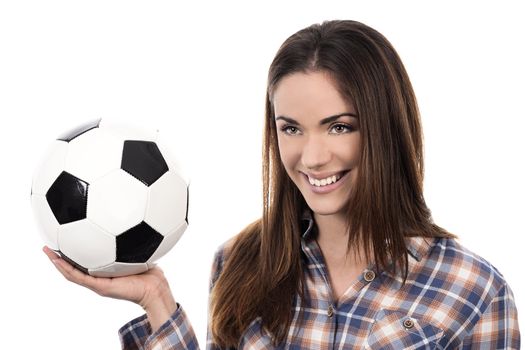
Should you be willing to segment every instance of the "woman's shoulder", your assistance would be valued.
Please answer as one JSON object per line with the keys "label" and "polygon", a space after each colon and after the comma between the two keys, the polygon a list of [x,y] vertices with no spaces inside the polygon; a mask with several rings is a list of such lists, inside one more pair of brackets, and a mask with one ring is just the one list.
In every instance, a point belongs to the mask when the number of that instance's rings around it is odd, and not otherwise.
{"label": "woman's shoulder", "polygon": [[237,239],[238,235],[236,235],[221,244],[215,251],[213,261],[211,275],[211,285],[215,284],[221,273],[228,258]]}
{"label": "woman's shoulder", "polygon": [[238,235],[237,235],[230,238],[218,246],[215,252],[214,259],[214,261],[222,262],[223,261],[230,255],[234,245],[238,238]]}
{"label": "woman's shoulder", "polygon": [[226,262],[231,258],[235,265],[242,264],[251,264],[255,263],[253,258],[259,250],[260,244],[260,220],[256,220],[247,226],[239,233],[220,245],[216,250],[213,261],[211,279],[212,286],[214,285],[226,266]]}
{"label": "woman's shoulder", "polygon": [[[434,238],[412,237],[408,246],[410,251],[409,266],[409,274],[401,294],[408,302],[410,312],[415,307],[414,316],[443,330],[448,334],[444,339],[458,343],[467,339],[469,335],[486,333],[485,335],[497,337],[503,326],[507,325],[512,332],[517,327],[516,308],[512,291],[500,271],[486,259],[466,247],[455,238]],[[493,334],[488,334],[492,328]]]}
{"label": "woman's shoulder", "polygon": [[443,281],[450,285],[480,296],[484,296],[489,299],[497,295],[501,289],[507,287],[507,283],[499,270],[487,260],[478,254],[472,251],[454,238],[439,238],[434,240],[430,247],[425,264],[425,270],[429,271],[438,269],[438,271],[434,271]]}

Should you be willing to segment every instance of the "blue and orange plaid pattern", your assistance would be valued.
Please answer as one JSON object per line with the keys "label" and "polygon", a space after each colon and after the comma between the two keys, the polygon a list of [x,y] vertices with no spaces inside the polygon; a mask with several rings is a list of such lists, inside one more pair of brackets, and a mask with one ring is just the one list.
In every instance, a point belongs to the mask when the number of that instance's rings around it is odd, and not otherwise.
{"label": "blue and orange plaid pattern", "polygon": [[[344,294],[336,304],[333,300],[326,267],[322,254],[316,242],[313,219],[309,216],[308,227],[303,235],[302,245],[306,278],[306,291],[304,300],[296,299],[294,317],[286,342],[277,348],[286,349],[520,349],[520,337],[516,308],[512,292],[502,276],[490,263],[463,247],[455,239],[427,239],[420,237],[407,238],[409,257],[409,275],[404,285],[401,277],[385,272],[378,274],[371,268],[366,270]],[[190,323],[181,306],[155,334],[151,334],[151,329],[145,315],[130,322],[119,330],[123,349],[199,349],[198,344]],[[261,325],[260,319],[254,319],[239,341],[238,349],[273,349],[270,336]],[[212,273],[212,283],[216,280],[227,257],[224,246],[217,251]],[[207,349],[213,350],[220,349],[208,335]]]}

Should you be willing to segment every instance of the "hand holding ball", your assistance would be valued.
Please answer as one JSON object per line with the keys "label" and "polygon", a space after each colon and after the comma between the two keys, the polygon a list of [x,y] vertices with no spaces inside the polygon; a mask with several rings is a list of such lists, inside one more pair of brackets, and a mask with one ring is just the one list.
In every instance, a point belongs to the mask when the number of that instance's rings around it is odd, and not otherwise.
{"label": "hand holding ball", "polygon": [[155,261],[168,252],[176,243],[187,227],[188,193],[188,184],[181,174],[179,166],[167,150],[158,141],[158,132],[138,129],[125,125],[113,124],[98,120],[77,128],[63,135],[55,141],[34,175],[31,192],[32,207],[47,245],[84,272],[94,276],[113,277],[140,273],[149,269]]}

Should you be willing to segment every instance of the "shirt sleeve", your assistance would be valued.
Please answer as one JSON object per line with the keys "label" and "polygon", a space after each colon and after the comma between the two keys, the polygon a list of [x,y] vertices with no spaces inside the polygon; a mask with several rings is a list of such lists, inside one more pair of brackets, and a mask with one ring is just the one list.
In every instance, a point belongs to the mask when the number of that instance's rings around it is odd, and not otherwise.
{"label": "shirt sleeve", "polygon": [[148,349],[162,350],[181,349],[195,350],[199,348],[198,342],[189,320],[181,306],[177,305],[177,309],[172,315],[156,332],[152,334],[150,325],[146,315],[136,318],[125,325],[119,330],[119,334],[122,347],[123,350]]}
{"label": "shirt sleeve", "polygon": [[517,312],[513,294],[507,284],[504,284],[480,318],[468,336],[464,339],[462,349],[520,349],[520,335],[518,323]]}

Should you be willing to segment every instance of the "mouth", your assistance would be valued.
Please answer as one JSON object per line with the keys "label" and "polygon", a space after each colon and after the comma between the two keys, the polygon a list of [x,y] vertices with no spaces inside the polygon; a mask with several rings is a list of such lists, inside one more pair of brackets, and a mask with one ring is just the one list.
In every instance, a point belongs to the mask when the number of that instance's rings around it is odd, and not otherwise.
{"label": "mouth", "polygon": [[351,170],[345,170],[336,174],[320,179],[314,178],[306,174],[305,175],[312,186],[319,187],[323,187],[331,185],[336,183],[350,171]]}

